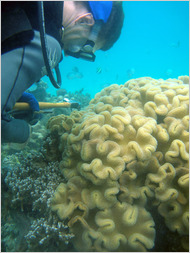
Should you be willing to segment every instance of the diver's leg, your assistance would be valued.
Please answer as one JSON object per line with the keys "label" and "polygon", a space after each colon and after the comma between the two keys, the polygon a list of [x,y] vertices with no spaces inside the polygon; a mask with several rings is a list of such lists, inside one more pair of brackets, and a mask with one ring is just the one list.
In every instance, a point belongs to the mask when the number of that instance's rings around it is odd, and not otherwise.
{"label": "diver's leg", "polygon": [[[1,56],[1,98],[2,128],[2,137],[3,142],[11,142],[11,138],[13,142],[26,142],[29,137],[29,127],[26,123],[21,120],[11,119],[7,116],[7,112],[11,110],[16,102],[21,96],[23,92],[29,88],[34,82],[38,81],[41,77],[45,75],[44,68],[45,70],[45,65],[43,59],[39,32],[35,31],[35,35],[33,40],[27,45],[25,47],[16,49],[6,53]],[[58,63],[61,58],[61,48],[57,40],[52,37],[47,35],[47,42],[48,50],[50,53],[50,57],[53,62],[53,67]]]}

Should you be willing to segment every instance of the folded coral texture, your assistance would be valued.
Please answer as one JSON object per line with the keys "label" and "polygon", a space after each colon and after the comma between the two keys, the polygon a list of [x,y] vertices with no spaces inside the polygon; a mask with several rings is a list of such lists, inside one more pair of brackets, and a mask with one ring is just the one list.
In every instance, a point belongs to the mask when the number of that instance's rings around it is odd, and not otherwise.
{"label": "folded coral texture", "polygon": [[189,90],[186,77],[165,80],[146,77],[131,80],[122,85],[115,84],[105,88],[92,99],[89,106],[76,117],[76,111],[69,116],[59,116],[51,118],[48,124],[50,131],[59,133],[59,148],[62,153],[62,160],[59,167],[67,181],[58,186],[52,200],[52,210],[56,211],[61,220],[68,219],[71,231],[75,234],[74,245],[77,251],[143,251],[153,248],[155,237],[154,221],[152,215],[146,208],[147,200],[150,199],[152,204],[157,206],[159,214],[163,216],[166,224],[171,231],[177,231],[181,237],[188,235],[188,221],[189,213],[188,209],[189,189],[188,165],[189,159],[188,151],[189,145],[189,134],[188,130],[189,124]]}

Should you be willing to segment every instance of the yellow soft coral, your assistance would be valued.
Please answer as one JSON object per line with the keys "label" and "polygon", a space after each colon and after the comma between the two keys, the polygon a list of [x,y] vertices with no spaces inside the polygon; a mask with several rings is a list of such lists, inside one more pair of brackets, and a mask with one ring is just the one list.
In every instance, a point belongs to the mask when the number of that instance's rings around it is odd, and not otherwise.
{"label": "yellow soft coral", "polygon": [[77,250],[82,251],[142,251],[153,248],[155,234],[154,223],[150,213],[146,211],[147,200],[151,199],[152,204],[158,206],[158,211],[165,219],[165,223],[171,231],[176,231],[182,236],[188,236],[188,199],[189,195],[188,174],[189,123],[188,111],[189,97],[187,79],[182,77],[178,79],[158,80],[147,77],[130,80],[123,85],[111,85],[97,94],[85,111],[81,112],[78,117],[60,116],[50,119],[48,127],[52,132],[57,131],[59,135],[59,148],[62,153],[62,160],[59,167],[68,182],[59,185],[52,199],[52,210],[56,211],[61,220],[68,219],[71,231],[75,234],[74,245]]}
{"label": "yellow soft coral", "polygon": [[153,247],[154,243],[155,232],[154,227],[154,223],[151,216],[144,208],[140,208],[136,206],[131,206],[130,204],[117,202],[111,209],[107,208],[101,211],[97,211],[96,213],[92,213],[92,217],[89,217],[87,223],[82,219],[75,220],[73,224],[73,230],[78,229],[81,223],[84,232],[77,231],[79,235],[74,241],[75,246],[77,250],[88,251],[126,251],[126,249],[129,251],[144,251]]}
{"label": "yellow soft coral", "polygon": [[150,188],[154,188],[155,193],[155,197],[159,202],[160,204],[158,209],[161,215],[165,218],[167,226],[173,231],[177,231],[180,235],[187,235],[189,228],[188,222],[189,214],[188,208],[189,202],[189,172],[188,168],[182,167],[175,167],[170,163],[166,163],[161,166],[155,174],[150,173],[147,177],[147,184],[149,184]]}

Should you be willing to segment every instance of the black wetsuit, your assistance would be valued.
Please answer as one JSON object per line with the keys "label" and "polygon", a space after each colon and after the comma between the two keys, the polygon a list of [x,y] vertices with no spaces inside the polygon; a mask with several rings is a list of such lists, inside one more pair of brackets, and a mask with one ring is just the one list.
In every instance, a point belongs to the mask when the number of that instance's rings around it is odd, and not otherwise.
{"label": "black wetsuit", "polygon": [[[1,71],[1,132],[2,142],[9,142],[22,143],[26,142],[29,137],[30,128],[24,120],[20,120],[10,117],[8,113],[26,90],[35,82],[45,75],[45,66],[43,58],[40,39],[39,28],[37,2],[14,2],[4,1],[1,3],[2,19],[2,42]],[[44,1],[44,10],[47,44],[50,60],[52,63],[52,68],[58,64],[61,58],[61,47],[60,30],[62,26],[63,2],[54,2]]]}
{"label": "black wetsuit", "polygon": [[[38,6],[36,1],[2,1],[1,6],[1,17],[2,15],[1,22],[2,20],[1,29],[2,29],[1,34],[1,39],[2,43],[1,48],[1,52],[9,51],[14,48],[25,45],[30,42],[33,37],[33,30],[39,31]],[[44,11],[45,25],[46,33],[55,38],[61,45],[60,29],[62,28],[63,10],[63,1],[44,1]]]}

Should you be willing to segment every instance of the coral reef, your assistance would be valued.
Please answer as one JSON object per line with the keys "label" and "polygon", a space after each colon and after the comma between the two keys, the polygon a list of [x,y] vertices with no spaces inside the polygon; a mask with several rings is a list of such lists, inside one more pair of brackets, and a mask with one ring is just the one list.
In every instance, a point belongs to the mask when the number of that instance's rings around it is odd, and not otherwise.
{"label": "coral reef", "polygon": [[28,251],[33,251],[35,250],[52,252],[50,251],[62,251],[67,249],[68,244],[74,236],[73,234],[69,233],[68,232],[68,226],[57,220],[57,217],[53,216],[48,220],[44,218],[34,219],[31,225],[31,229],[30,230],[25,236],[26,241],[28,245]]}
{"label": "coral reef", "polygon": [[67,223],[60,222],[57,216],[53,214],[50,208],[50,199],[57,185],[65,181],[59,170],[58,162],[47,162],[41,152],[37,152],[33,151],[28,154],[26,151],[7,156],[2,162],[1,178],[2,186],[2,222],[1,231],[2,251],[51,251],[61,251],[68,248],[68,244],[74,235],[70,233]]}
{"label": "coral reef", "polygon": [[63,133],[69,132],[74,124],[79,121],[84,113],[84,111],[78,111],[74,110],[71,115],[71,116],[61,114],[61,115],[51,117],[48,121],[47,125],[47,129],[50,130],[43,144],[42,151],[42,152],[48,161],[59,161],[61,160],[62,150],[65,148],[60,146],[60,137],[61,137]]}
{"label": "coral reef", "polygon": [[[53,108],[55,109],[41,111],[40,116],[41,117],[37,124],[31,126],[31,130],[32,128],[30,139],[28,143],[25,147],[25,148],[29,153],[31,149],[35,150],[38,150],[42,148],[44,140],[46,139],[47,141],[47,130],[46,125],[50,117],[60,115],[70,115],[70,114],[73,110],[73,108]],[[83,108],[88,105],[90,100],[90,96],[88,93],[84,94],[83,93],[83,89],[80,90],[73,93],[69,92],[68,94],[65,89],[61,89],[57,91],[57,96],[51,96],[51,94],[46,92],[47,87],[47,83],[44,82],[40,80],[40,81],[36,83],[37,88],[34,90],[28,90],[28,92],[34,94],[38,101],[50,102],[54,103],[63,102],[64,98],[66,98],[73,101],[74,100],[78,102],[79,102],[81,108]],[[22,148],[17,145],[11,144],[12,145],[6,144],[2,144],[2,155],[6,157],[6,153],[13,154],[14,154],[16,149],[18,151],[22,149]]]}
{"label": "coral reef", "polygon": [[48,125],[52,138],[56,137],[56,145],[62,157],[59,167],[67,181],[58,186],[51,201],[51,209],[57,212],[59,218],[64,221],[68,220],[69,229],[75,236],[73,243],[77,251],[143,251],[154,248],[155,234],[160,232],[155,231],[155,212],[164,218],[166,225],[171,232],[176,234],[182,241],[182,251],[188,237],[188,219],[189,215],[188,206],[189,194],[188,175],[189,121],[189,88],[187,84],[187,77],[165,80],[146,77],[131,80],[120,86],[116,84],[109,86],[97,94],[85,111],[81,113],[77,120],[73,120],[74,112],[65,120],[61,115],[49,120]]}

